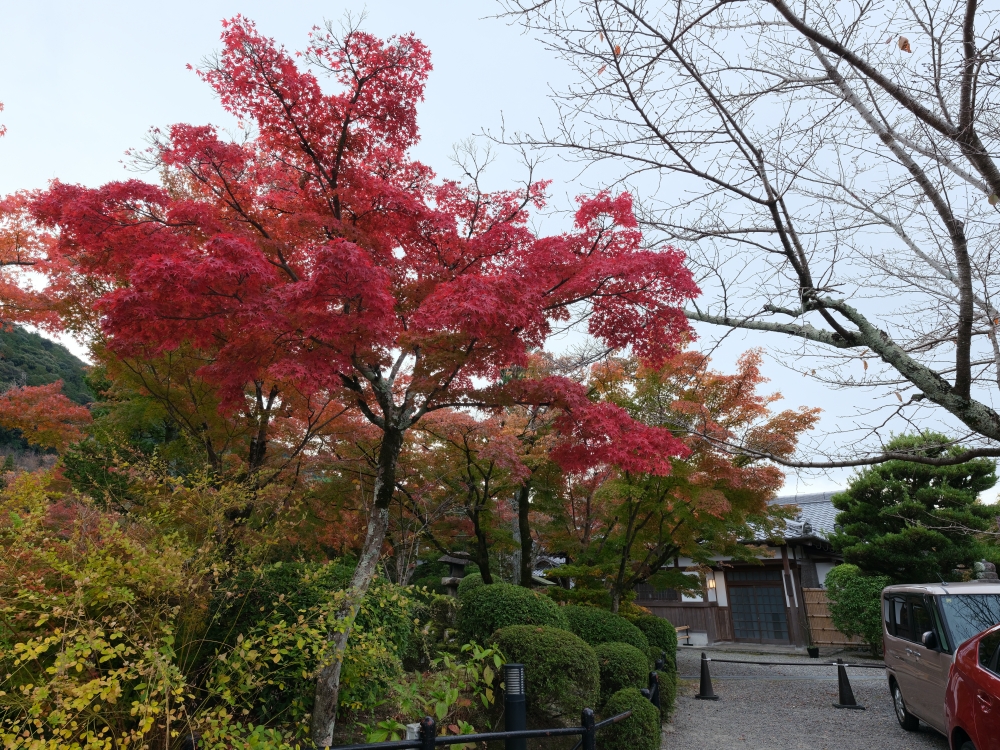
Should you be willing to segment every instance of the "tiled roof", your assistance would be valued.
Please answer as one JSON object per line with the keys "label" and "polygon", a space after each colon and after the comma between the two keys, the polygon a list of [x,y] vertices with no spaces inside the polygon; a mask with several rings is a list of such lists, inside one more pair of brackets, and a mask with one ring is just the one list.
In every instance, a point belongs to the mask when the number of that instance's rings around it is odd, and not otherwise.
{"label": "tiled roof", "polygon": [[823,492],[806,494],[782,496],[772,499],[768,504],[780,506],[795,505],[801,509],[794,522],[788,522],[786,538],[792,538],[798,536],[814,535],[826,539],[834,530],[836,516],[838,512],[831,502],[831,498],[837,492]]}

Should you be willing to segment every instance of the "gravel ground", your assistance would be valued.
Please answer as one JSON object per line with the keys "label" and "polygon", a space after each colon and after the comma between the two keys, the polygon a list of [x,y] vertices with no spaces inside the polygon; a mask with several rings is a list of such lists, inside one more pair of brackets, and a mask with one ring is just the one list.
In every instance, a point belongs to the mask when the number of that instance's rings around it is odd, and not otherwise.
{"label": "gravel ground", "polygon": [[[718,701],[697,700],[701,649],[682,647],[677,650],[681,683],[673,724],[664,731],[663,750],[920,750],[926,748],[947,750],[946,739],[921,723],[920,732],[909,733],[900,728],[895,718],[883,670],[847,669],[857,702],[867,708],[863,711],[835,709],[832,704],[838,700],[836,669],[828,666],[776,667],[743,665],[711,662],[711,674]],[[799,663],[811,661],[806,657],[769,654],[708,651],[710,657]],[[857,661],[852,655],[844,661]]]}

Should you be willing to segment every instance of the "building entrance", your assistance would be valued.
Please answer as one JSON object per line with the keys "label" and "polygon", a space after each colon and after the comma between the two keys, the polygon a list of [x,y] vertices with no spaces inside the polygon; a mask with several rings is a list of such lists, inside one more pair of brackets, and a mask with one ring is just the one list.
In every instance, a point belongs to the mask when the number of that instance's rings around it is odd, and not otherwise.
{"label": "building entrance", "polygon": [[733,624],[734,639],[738,641],[762,643],[785,644],[790,643],[785,596],[781,570],[750,570],[746,571],[726,571],[726,580]]}

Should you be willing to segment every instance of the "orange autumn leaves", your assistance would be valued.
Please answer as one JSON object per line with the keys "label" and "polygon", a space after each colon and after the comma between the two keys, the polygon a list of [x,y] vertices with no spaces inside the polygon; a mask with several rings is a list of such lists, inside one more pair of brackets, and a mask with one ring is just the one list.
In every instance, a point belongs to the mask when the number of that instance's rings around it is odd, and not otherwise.
{"label": "orange autumn leaves", "polygon": [[82,437],[84,427],[91,423],[92,419],[89,409],[72,401],[61,393],[62,380],[48,385],[14,387],[0,395],[0,427],[19,430],[29,443],[46,448],[54,448],[61,451]]}

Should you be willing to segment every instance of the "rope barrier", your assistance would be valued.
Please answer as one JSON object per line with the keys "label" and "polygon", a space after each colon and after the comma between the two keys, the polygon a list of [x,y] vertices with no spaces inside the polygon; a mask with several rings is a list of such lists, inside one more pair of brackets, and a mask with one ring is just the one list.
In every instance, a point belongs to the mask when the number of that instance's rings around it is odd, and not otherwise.
{"label": "rope barrier", "polygon": [[[734,660],[707,657],[707,661],[713,661],[723,663],[730,663],[769,666],[840,666],[839,662],[822,662],[818,661],[802,662],[766,662]],[[843,663],[843,666],[850,667],[876,669],[885,669],[885,665],[875,665],[855,663]]]}
{"label": "rope barrier", "polygon": [[719,700],[713,689],[709,667],[709,662],[714,661],[726,663],[767,666],[837,666],[837,673],[839,698],[837,703],[833,704],[835,708],[844,709],[864,710],[864,706],[858,705],[845,668],[849,666],[863,668],[885,669],[884,665],[848,664],[839,659],[835,662],[772,662],[720,659],[714,659],[709,657],[702,651],[701,658],[700,690],[694,698],[704,700]]}

